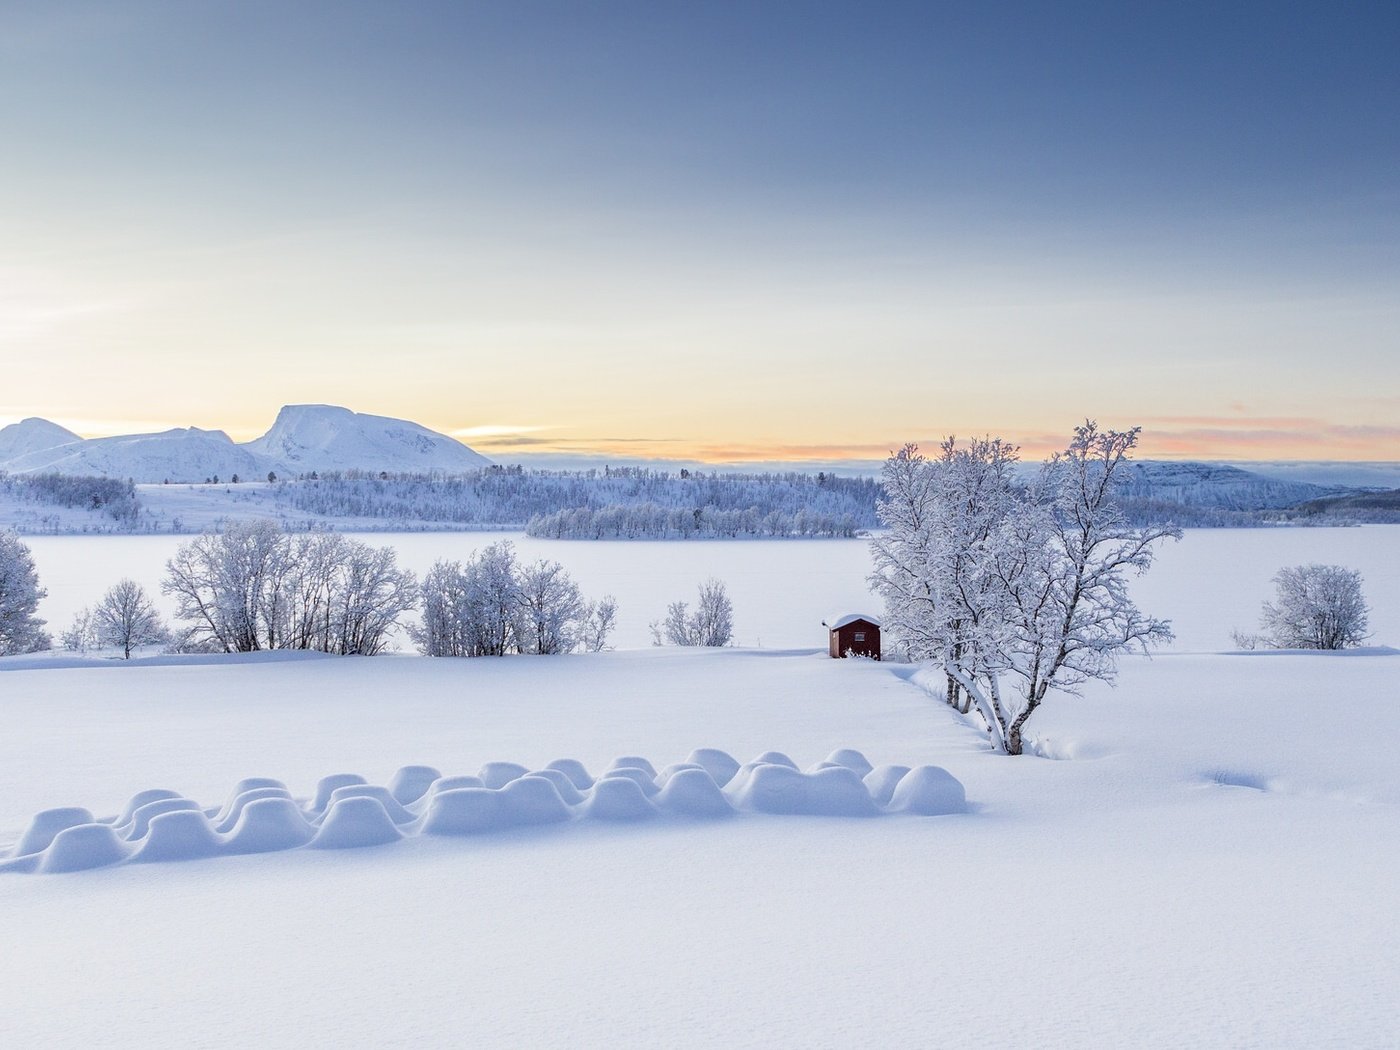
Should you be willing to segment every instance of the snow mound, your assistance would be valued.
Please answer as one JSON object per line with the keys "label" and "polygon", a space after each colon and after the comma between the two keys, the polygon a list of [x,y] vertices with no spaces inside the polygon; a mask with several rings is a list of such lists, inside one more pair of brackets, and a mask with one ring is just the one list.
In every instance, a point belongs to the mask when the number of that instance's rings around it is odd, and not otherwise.
{"label": "snow mound", "polygon": [[267,799],[276,799],[291,800],[290,793],[284,789],[267,787],[249,790],[237,795],[216,817],[214,822],[215,830],[222,834],[229,833],[238,825],[246,808],[254,802]]}
{"label": "snow mound", "polygon": [[504,810],[516,824],[529,825],[554,823],[569,820],[572,815],[570,808],[560,796],[553,783],[545,778],[532,775],[526,775],[505,785],[500,791]]}
{"label": "snow mound", "polygon": [[686,760],[687,764],[693,764],[705,769],[719,787],[723,788],[733,779],[741,767],[740,763],[727,753],[721,750],[709,748],[693,750]]}
{"label": "snow mound", "polygon": [[395,801],[403,805],[408,805],[422,798],[436,781],[442,778],[441,772],[433,767],[423,765],[403,766],[391,778],[388,789]]}
{"label": "snow mound", "polygon": [[588,800],[583,805],[583,815],[596,819],[623,822],[644,820],[658,816],[659,812],[644,792],[637,780],[627,777],[607,775],[596,783]]}
{"label": "snow mound", "polygon": [[394,822],[377,798],[359,796],[338,799],[332,804],[323,823],[309,844],[310,848],[331,849],[360,848],[387,844],[399,840],[402,836]]}
{"label": "snow mound", "polygon": [[74,872],[111,865],[127,859],[130,849],[108,824],[91,823],[70,827],[58,833],[42,855],[38,870],[45,874]]}
{"label": "snow mound", "polygon": [[[368,798],[377,801],[395,825],[411,824],[416,818],[414,814],[398,802],[386,787],[362,784],[339,787],[332,793],[329,806],[332,811],[341,800],[357,798]],[[321,817],[322,825],[329,818]]]}
{"label": "snow mound", "polygon": [[729,788],[730,799],[738,808],[776,814],[838,816],[872,816],[880,812],[861,780],[852,770],[842,767],[831,767],[809,774],[780,764],[761,763],[755,766],[745,775],[741,774]]}
{"label": "snow mound", "polygon": [[243,806],[237,821],[226,839],[225,848],[229,853],[254,853],[278,851],[296,848],[309,843],[316,833],[291,798],[263,797],[253,799]]}
{"label": "snow mound", "polygon": [[710,774],[698,766],[690,766],[678,770],[669,777],[654,801],[662,811],[690,818],[713,818],[733,815],[735,810]]}
{"label": "snow mound", "polygon": [[589,789],[593,784],[593,779],[581,761],[573,759],[559,759],[549,763],[546,769],[555,770],[560,772],[570,779],[576,789],[583,791]]}
{"label": "snow mound", "polygon": [[222,851],[223,841],[211,827],[207,817],[197,808],[177,810],[158,814],[150,819],[148,832],[139,845],[132,859],[137,862],[183,861],[212,856]]}
{"label": "snow mound", "polygon": [[875,768],[865,775],[863,782],[877,805],[884,806],[888,805],[899,782],[910,771],[910,767],[901,765],[883,765]]}
{"label": "snow mound", "polygon": [[144,838],[148,832],[151,821],[157,817],[168,813],[194,811],[204,815],[197,803],[185,798],[174,798],[154,801],[141,807],[134,813],[130,822],[115,828],[119,835],[132,842]]}
{"label": "snow mound", "polygon": [[435,835],[471,835],[503,830],[511,825],[499,792],[491,789],[468,787],[449,789],[433,794],[421,826],[421,833]]}
{"label": "snow mound", "polygon": [[525,766],[510,762],[492,762],[486,764],[479,770],[478,775],[486,787],[496,789],[503,787],[507,784],[528,774],[530,770]]}
{"label": "snow mound", "polygon": [[858,776],[863,777],[870,773],[874,767],[860,751],[852,749],[837,749],[830,754],[825,761],[829,764],[848,768],[856,772]]}
{"label": "snow mound", "polygon": [[939,815],[966,812],[966,800],[964,787],[958,780],[941,767],[924,765],[912,769],[900,779],[893,792],[889,805],[891,811],[912,813],[918,815]]}
{"label": "snow mound", "polygon": [[315,813],[323,813],[327,807],[335,790],[345,786],[360,785],[367,783],[364,777],[351,773],[331,774],[322,778],[318,782],[313,800],[310,808]]}
{"label": "snow mound", "polygon": [[11,855],[17,857],[39,853],[46,849],[60,832],[79,825],[94,823],[93,815],[86,809],[75,807],[63,807],[42,811],[33,818]]}
{"label": "snow mound", "polygon": [[627,779],[633,781],[647,797],[655,796],[659,791],[655,781],[655,774],[649,774],[641,769],[632,767],[613,768],[605,773],[594,786],[594,791],[604,780],[619,779]]}
{"label": "snow mound", "polygon": [[609,771],[623,769],[638,769],[644,771],[649,777],[654,779],[658,773],[649,760],[639,756],[622,756],[615,759],[609,767]]}
{"label": "snow mound", "polygon": [[[403,766],[385,786],[371,784],[355,773],[340,773],[320,778],[311,799],[295,797],[283,782],[260,776],[239,781],[223,805],[209,809],[168,789],[153,789],[135,794],[118,816],[97,822],[87,808],[67,807],[45,810],[33,817],[14,848],[0,854],[0,872],[35,873],[73,872],[125,862],[156,863],[307,848],[346,849],[387,845],[411,836],[473,836],[548,825],[645,822],[663,818],[689,820],[733,817],[741,813],[859,817],[901,813],[928,815],[966,811],[964,787],[941,767],[887,765],[873,768],[860,752],[840,750],[802,773],[785,753],[769,751],[743,766],[723,751],[697,748],[685,761],[665,766],[659,775],[650,761],[637,755],[618,758],[596,782],[577,759],[560,759],[535,772],[511,762],[488,762],[477,775],[445,776],[430,766]],[[1247,785],[1243,776],[1207,774],[1213,783]]]}
{"label": "snow mound", "polygon": [[485,784],[480,777],[472,775],[443,776],[434,782],[428,793],[422,801],[427,801],[435,795],[443,792],[460,788],[484,788]]}
{"label": "snow mound", "polygon": [[583,799],[583,794],[566,774],[556,769],[548,768],[531,772],[530,776],[549,780],[565,803],[571,806],[578,805]]}
{"label": "snow mound", "polygon": [[120,826],[129,824],[136,811],[149,803],[166,799],[178,799],[183,797],[177,792],[166,789],[149,789],[137,793],[128,802],[118,817],[103,822]]}
{"label": "snow mound", "polygon": [[766,751],[752,760],[748,765],[753,766],[765,764],[784,766],[795,771],[799,770],[797,764],[785,754],[777,751]]}

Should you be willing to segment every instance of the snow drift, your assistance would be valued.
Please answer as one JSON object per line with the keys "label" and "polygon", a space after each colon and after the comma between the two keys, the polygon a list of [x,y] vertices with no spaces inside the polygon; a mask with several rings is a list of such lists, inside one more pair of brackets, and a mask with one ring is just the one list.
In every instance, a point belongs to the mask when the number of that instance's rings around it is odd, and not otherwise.
{"label": "snow drift", "polygon": [[650,761],[639,756],[621,756],[596,780],[577,759],[559,759],[539,771],[511,762],[490,762],[476,775],[445,776],[431,766],[404,766],[382,787],[354,773],[323,776],[310,796],[297,801],[282,782],[259,776],[238,781],[222,806],[207,808],[166,788],[136,793],[117,816],[101,819],[79,806],[40,811],[13,847],[0,854],[0,872],[67,873],[124,863],[159,863],[303,848],[333,850],[387,846],[413,836],[460,837],[505,833],[517,828],[590,822],[635,823],[665,818],[714,820],[746,813],[835,817],[871,817],[889,814],[942,815],[967,811],[962,783],[941,767],[873,766],[860,752],[843,748],[805,773],[781,752],[769,751],[742,765],[722,750],[700,749],[658,774]]}

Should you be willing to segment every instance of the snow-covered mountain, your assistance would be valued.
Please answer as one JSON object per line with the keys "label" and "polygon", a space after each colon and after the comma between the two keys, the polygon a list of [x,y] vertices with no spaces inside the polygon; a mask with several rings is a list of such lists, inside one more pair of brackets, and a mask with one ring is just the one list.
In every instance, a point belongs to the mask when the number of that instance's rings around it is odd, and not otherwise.
{"label": "snow-covered mountain", "polygon": [[1219,463],[1190,462],[1139,461],[1131,465],[1130,476],[1123,487],[1123,494],[1131,498],[1153,500],[1185,506],[1223,510],[1256,510],[1284,508],[1306,501],[1338,494],[1346,489],[1277,478]]}
{"label": "snow-covered mountain", "polygon": [[489,465],[491,461],[457,440],[412,422],[351,411],[345,408],[325,405],[289,405],[282,408],[269,432],[245,446],[248,450],[264,458],[279,472],[294,474],[352,469],[398,472],[439,471],[452,473],[477,469]]}
{"label": "snow-covered mountain", "polygon": [[119,436],[82,440],[18,457],[0,465],[10,473],[54,472],[71,475],[94,475],[132,479],[138,482],[183,481],[197,482],[216,476],[226,480],[236,473],[248,481],[267,473],[262,459],[234,442],[223,432],[190,427],[156,433]]}
{"label": "snow-covered mountain", "polygon": [[158,433],[84,439],[62,427],[35,417],[0,429],[0,470],[15,474],[44,472],[129,478],[141,483],[200,482],[210,478],[256,480],[273,471],[283,475],[346,470],[459,473],[489,465],[490,461],[457,440],[408,421],[357,413],[335,406],[301,405],[283,407],[269,433],[247,444],[234,443],[224,431],[182,427]]}
{"label": "snow-covered mountain", "polygon": [[36,417],[30,417],[0,429],[0,466],[23,456],[83,440],[80,436],[55,423]]}

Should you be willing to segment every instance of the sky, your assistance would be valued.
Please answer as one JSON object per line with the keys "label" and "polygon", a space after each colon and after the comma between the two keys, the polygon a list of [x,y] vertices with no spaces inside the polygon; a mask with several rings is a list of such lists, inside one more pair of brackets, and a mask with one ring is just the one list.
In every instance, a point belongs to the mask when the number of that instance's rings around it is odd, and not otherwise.
{"label": "sky", "polygon": [[905,442],[990,432],[1036,452],[1059,445],[1077,421],[1144,428],[1141,453],[1155,458],[1400,460],[1400,6],[1390,2],[735,2],[269,2],[0,0],[0,423],[42,415],[89,437],[198,424],[249,440],[268,428],[282,403],[318,402],[416,420],[500,459],[528,452],[728,461],[878,459]]}

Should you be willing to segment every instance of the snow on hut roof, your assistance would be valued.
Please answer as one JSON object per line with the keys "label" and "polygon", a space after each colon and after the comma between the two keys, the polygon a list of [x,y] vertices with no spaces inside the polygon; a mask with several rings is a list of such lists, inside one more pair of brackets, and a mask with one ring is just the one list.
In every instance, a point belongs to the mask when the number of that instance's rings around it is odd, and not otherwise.
{"label": "snow on hut roof", "polygon": [[825,625],[834,630],[848,625],[859,620],[865,621],[876,627],[880,627],[881,623],[876,617],[862,613],[830,617],[823,621]]}

